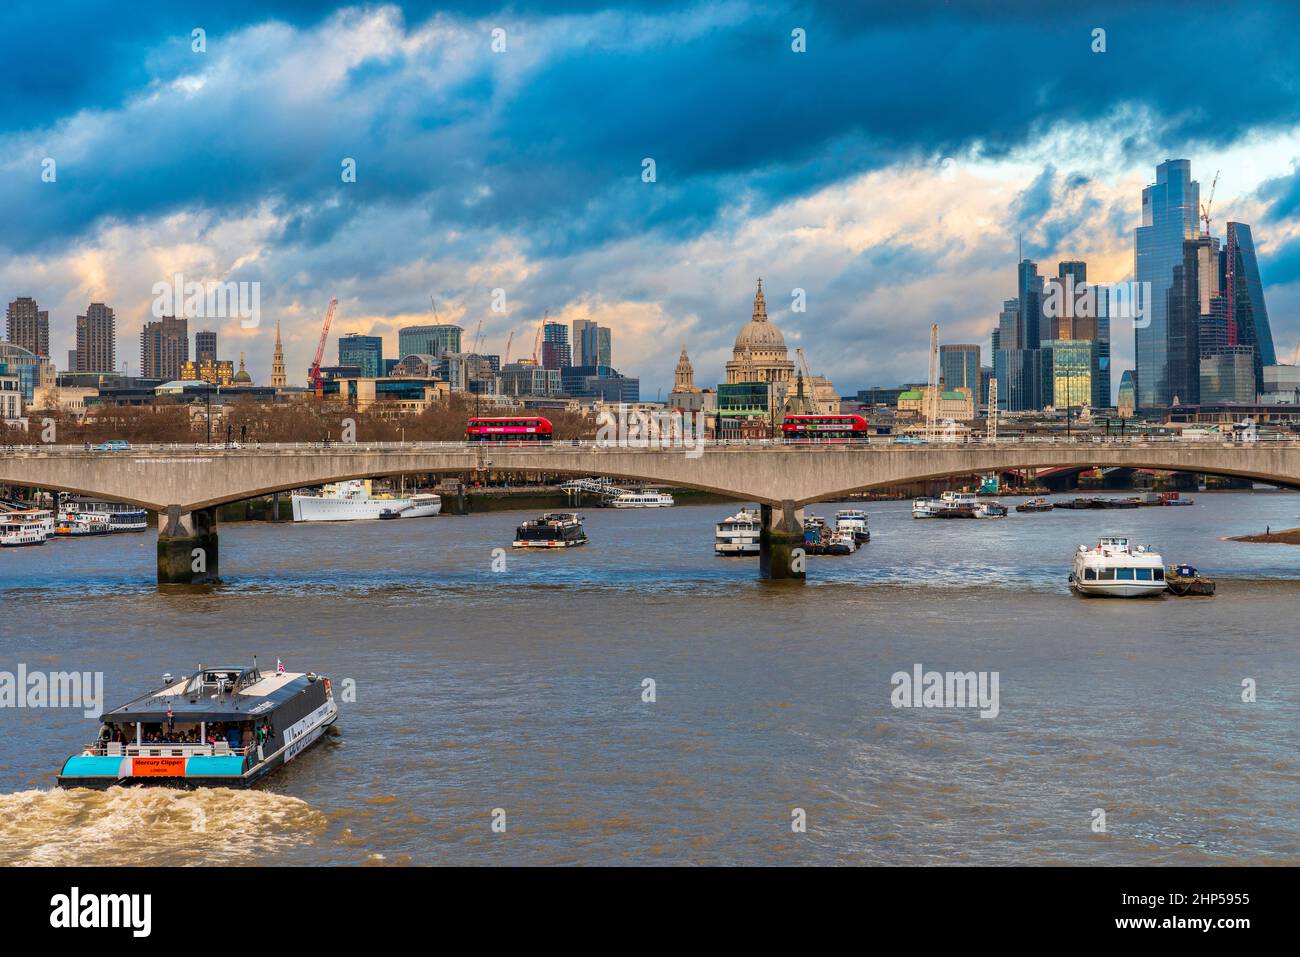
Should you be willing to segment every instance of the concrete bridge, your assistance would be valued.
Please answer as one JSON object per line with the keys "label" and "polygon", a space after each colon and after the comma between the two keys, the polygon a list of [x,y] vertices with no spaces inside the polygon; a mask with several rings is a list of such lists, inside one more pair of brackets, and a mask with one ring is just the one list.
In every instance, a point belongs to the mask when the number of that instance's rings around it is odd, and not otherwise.
{"label": "concrete bridge", "polygon": [[792,553],[801,542],[803,506],[841,498],[849,493],[956,475],[1056,466],[1135,467],[1240,477],[1287,487],[1300,487],[1300,441],[1214,442],[1080,437],[1073,439],[973,440],[907,445],[886,441],[852,444],[787,444],[779,442],[708,443],[697,449],[604,447],[591,442],[564,444],[381,443],[270,445],[234,449],[202,445],[145,446],[117,452],[90,452],[81,447],[33,446],[0,450],[0,483],[71,492],[134,504],[159,512],[159,583],[202,582],[217,578],[216,506],[267,494],[348,479],[418,473],[463,474],[486,470],[531,471],[575,476],[598,475],[716,492],[762,505],[765,528],[760,566],[764,578],[803,578],[801,555]]}

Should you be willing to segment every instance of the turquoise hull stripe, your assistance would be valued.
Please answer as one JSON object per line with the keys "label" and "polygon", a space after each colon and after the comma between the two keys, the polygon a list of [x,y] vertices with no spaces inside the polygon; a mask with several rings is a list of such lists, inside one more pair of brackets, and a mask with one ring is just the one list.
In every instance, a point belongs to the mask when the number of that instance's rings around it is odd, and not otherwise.
{"label": "turquoise hull stripe", "polygon": [[185,777],[242,776],[244,769],[244,758],[237,756],[200,756],[188,758],[185,769]]}
{"label": "turquoise hull stripe", "polygon": [[[118,757],[88,756],[73,756],[66,761],[61,774],[67,777],[108,777],[115,778],[119,777],[119,771],[125,771],[129,769],[129,759]],[[127,762],[127,766],[123,767],[123,761]]]}

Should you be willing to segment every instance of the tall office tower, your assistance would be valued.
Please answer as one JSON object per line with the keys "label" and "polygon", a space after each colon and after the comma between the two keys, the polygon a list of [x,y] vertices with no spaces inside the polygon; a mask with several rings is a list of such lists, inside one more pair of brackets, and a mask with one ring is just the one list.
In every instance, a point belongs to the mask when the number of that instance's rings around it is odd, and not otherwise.
{"label": "tall office tower", "polygon": [[947,390],[953,390],[964,387],[970,389],[973,395],[978,395],[980,379],[980,346],[973,344],[940,345],[940,370],[942,381]]}
{"label": "tall office tower", "polygon": [[45,358],[49,358],[49,322],[48,311],[39,310],[36,301],[30,297],[19,297],[8,305],[6,316],[6,329],[5,340],[20,347],[37,356]]}
{"label": "tall office tower", "polygon": [[1276,364],[1276,355],[1250,226],[1230,221],[1227,225],[1227,236],[1223,253],[1222,288],[1227,300],[1226,305],[1229,345],[1248,345],[1254,348],[1254,365],[1256,381],[1256,392],[1264,392],[1263,366]]}
{"label": "tall office tower", "polygon": [[1142,191],[1142,225],[1135,230],[1135,278],[1138,283],[1151,283],[1145,324],[1135,328],[1136,404],[1137,409],[1156,409],[1169,407],[1174,394],[1169,375],[1169,294],[1174,282],[1174,270],[1184,262],[1183,242],[1197,237],[1197,217],[1199,209],[1199,184],[1191,178],[1190,160],[1167,160],[1156,168],[1156,182]]}
{"label": "tall office tower", "polygon": [[213,363],[217,362],[217,332],[204,330],[195,332],[195,358],[196,364],[202,365],[205,361]]}
{"label": "tall office tower", "polygon": [[587,330],[595,328],[597,324],[590,320],[581,319],[571,321],[571,348],[575,361],[575,365],[581,366],[594,365],[594,361],[589,361],[589,357],[585,349],[587,341]]}
{"label": "tall office tower", "polygon": [[541,361],[542,367],[548,369],[560,369],[567,368],[573,365],[571,348],[568,337],[569,329],[563,322],[544,322]]}
{"label": "tall office tower", "polygon": [[145,323],[141,333],[141,376],[171,381],[180,380],[182,367],[188,359],[188,324],[185,318],[164,317],[159,320]]}
{"label": "tall office tower", "polygon": [[383,376],[384,372],[382,337],[357,334],[341,336],[338,341],[338,361],[340,366],[356,366],[360,371],[360,376],[364,378],[378,378]]}
{"label": "tall office tower", "polygon": [[461,353],[461,342],[462,328],[452,324],[430,324],[407,327],[399,330],[399,359],[409,355],[424,355],[439,356],[445,353]]}
{"label": "tall office tower", "polygon": [[1055,337],[1053,331],[1049,329],[1049,319],[1043,311],[1043,277],[1038,274],[1037,264],[1025,259],[1018,264],[1018,299],[1020,306],[1019,340],[1014,347],[1024,350],[1040,348],[1041,341]]}
{"label": "tall office tower", "polygon": [[271,387],[280,388],[287,386],[287,378],[285,370],[284,356],[280,330],[280,323],[277,318],[276,332],[271,371]]}
{"label": "tall office tower", "polygon": [[1107,291],[1098,290],[1094,298],[1096,311],[1095,321],[1096,359],[1097,364],[1092,401],[1092,408],[1108,408],[1112,406],[1111,347],[1110,318],[1110,300]]}
{"label": "tall office tower", "polygon": [[1124,418],[1132,417],[1135,409],[1136,395],[1136,376],[1133,370],[1125,370],[1121,376],[1117,396],[1117,410],[1119,417]]}
{"label": "tall office tower", "polygon": [[90,303],[85,315],[76,317],[76,372],[116,372],[115,317],[113,309],[102,303]]}

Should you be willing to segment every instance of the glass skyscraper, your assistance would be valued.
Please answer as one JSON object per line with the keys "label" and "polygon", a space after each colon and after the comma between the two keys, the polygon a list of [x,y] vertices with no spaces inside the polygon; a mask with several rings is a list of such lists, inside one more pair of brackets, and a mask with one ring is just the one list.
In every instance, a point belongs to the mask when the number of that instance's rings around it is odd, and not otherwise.
{"label": "glass skyscraper", "polygon": [[381,337],[356,334],[339,337],[338,344],[338,357],[340,366],[356,366],[360,371],[360,376],[366,378],[378,378],[384,376],[384,367]]}
{"label": "glass skyscraper", "polygon": [[439,356],[445,353],[461,353],[461,342],[462,328],[452,324],[431,324],[407,327],[399,329],[399,359],[411,354]]}
{"label": "glass skyscraper", "polygon": [[1199,200],[1199,184],[1191,178],[1190,160],[1167,160],[1157,167],[1156,183],[1145,188],[1142,194],[1142,224],[1135,232],[1135,280],[1140,283],[1151,283],[1145,324],[1135,329],[1136,387],[1136,406],[1140,409],[1166,408],[1170,405],[1174,392],[1169,376],[1169,296],[1176,267],[1183,265],[1183,241],[1195,238]]}
{"label": "glass skyscraper", "polygon": [[980,346],[973,344],[940,345],[940,369],[945,389],[953,390],[963,387],[969,388],[973,395],[978,396],[980,381]]}
{"label": "glass skyscraper", "polygon": [[1263,366],[1276,364],[1276,356],[1250,226],[1230,221],[1227,225],[1227,238],[1223,254],[1223,276],[1222,289],[1227,298],[1227,326],[1229,346],[1243,345],[1254,347],[1253,362],[1256,392],[1263,392]]}

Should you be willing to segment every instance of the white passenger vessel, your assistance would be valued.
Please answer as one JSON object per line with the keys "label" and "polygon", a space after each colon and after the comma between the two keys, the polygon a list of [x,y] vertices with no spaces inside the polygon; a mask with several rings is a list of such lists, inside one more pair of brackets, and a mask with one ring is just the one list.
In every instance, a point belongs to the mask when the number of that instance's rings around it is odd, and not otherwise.
{"label": "white passenger vessel", "polygon": [[43,545],[55,533],[52,513],[47,510],[6,503],[0,506],[0,547],[20,547],[34,545]]}
{"label": "white passenger vessel", "polygon": [[760,555],[761,515],[760,510],[743,508],[739,512],[716,524],[714,554],[726,556],[741,555]]}
{"label": "white passenger vessel", "polygon": [[648,508],[671,507],[675,504],[673,497],[669,494],[652,491],[641,491],[639,492],[624,492],[615,497],[609,504],[615,508]]}
{"label": "white passenger vessel", "polygon": [[68,514],[73,522],[88,513],[108,515],[108,529],[112,532],[129,532],[144,531],[147,527],[147,510],[129,504],[88,499],[68,499],[61,504],[61,514]]}
{"label": "white passenger vessel", "polygon": [[844,509],[836,512],[836,531],[851,533],[856,543],[860,544],[868,542],[870,538],[867,513],[860,509]]}
{"label": "white passenger vessel", "polygon": [[294,522],[368,520],[372,519],[425,517],[438,515],[441,509],[441,501],[437,494],[423,493],[406,496],[372,496],[370,480],[350,480],[325,486],[320,495],[307,495],[295,494],[291,496],[293,518]]}
{"label": "white passenger vessel", "polygon": [[929,518],[974,517],[975,508],[979,502],[975,494],[970,492],[944,491],[937,499],[925,497],[914,500],[912,512],[913,518]]}
{"label": "white passenger vessel", "polygon": [[1164,563],[1160,554],[1147,545],[1132,545],[1127,537],[1109,537],[1101,539],[1096,547],[1078,546],[1069,578],[1070,586],[1077,594],[1088,596],[1139,597],[1161,594],[1166,590]]}

